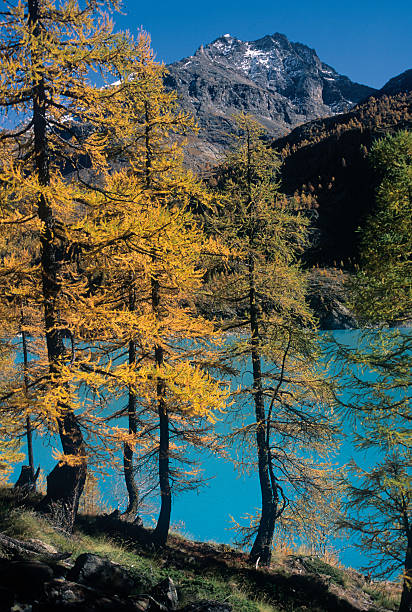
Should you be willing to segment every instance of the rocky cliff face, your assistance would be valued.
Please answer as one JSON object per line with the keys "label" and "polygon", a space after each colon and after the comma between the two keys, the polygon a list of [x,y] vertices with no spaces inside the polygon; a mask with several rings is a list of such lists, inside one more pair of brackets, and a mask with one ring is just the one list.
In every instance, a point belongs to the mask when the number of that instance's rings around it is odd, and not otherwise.
{"label": "rocky cliff face", "polygon": [[192,149],[200,145],[202,156],[211,160],[228,145],[227,133],[233,131],[232,114],[241,111],[251,113],[265,126],[270,136],[278,137],[287,133],[294,127],[301,123],[347,111],[358,102],[376,91],[372,88],[354,83],[320,60],[314,50],[300,43],[292,43],[284,35],[277,33],[252,42],[242,41],[227,34],[204,47],[200,47],[194,55],[168,66],[169,73],[166,79],[166,86],[177,91],[182,107],[194,114],[201,128],[200,141]]}

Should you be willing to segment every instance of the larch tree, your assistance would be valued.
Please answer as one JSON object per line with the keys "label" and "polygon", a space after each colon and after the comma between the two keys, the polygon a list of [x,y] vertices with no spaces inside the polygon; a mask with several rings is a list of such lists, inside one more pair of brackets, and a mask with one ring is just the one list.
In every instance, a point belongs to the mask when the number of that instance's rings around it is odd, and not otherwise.
{"label": "larch tree", "polygon": [[334,343],[332,349],[339,364],[339,383],[346,391],[338,398],[343,411],[352,424],[354,445],[363,451],[372,451],[370,466],[364,467],[358,462],[350,461],[342,480],[344,516],[338,520],[338,527],[353,533],[356,545],[362,550],[370,561],[364,566],[378,577],[390,577],[401,569],[403,585],[400,612],[410,611],[411,602],[412,546],[411,514],[412,510],[411,471],[412,460],[411,445],[411,404],[412,338],[406,331],[374,328],[363,331],[357,345],[350,347]]}
{"label": "larch tree", "polygon": [[[205,238],[196,229],[196,224],[187,211],[189,205],[195,202],[208,202],[211,198],[190,170],[184,169],[181,137],[195,128],[193,118],[177,109],[175,93],[165,91],[162,81],[163,73],[159,71],[158,80],[149,95],[141,98],[136,110],[143,119],[142,127],[130,159],[134,174],[139,178],[147,196],[156,207],[160,206],[171,212],[180,226],[181,244],[169,245],[162,232],[155,239],[151,254],[152,268],[149,293],[152,314],[162,333],[158,335],[152,347],[154,362],[159,373],[156,379],[157,410],[159,422],[158,470],[161,499],[160,513],[153,537],[157,544],[164,545],[169,531],[171,511],[171,456],[177,457],[177,448],[171,453],[171,434],[200,446],[204,444],[199,425],[192,427],[184,416],[191,392],[195,404],[202,401],[205,409],[207,405],[223,408],[225,394],[212,386],[208,373],[201,374],[200,366],[202,362],[209,364],[213,361],[212,352],[207,346],[213,336],[213,326],[197,314],[194,305],[194,291],[200,287],[203,272],[200,266],[200,253],[207,250]],[[174,368],[182,376],[181,407],[177,398],[173,397],[178,388],[178,376],[171,390],[168,378],[161,375],[161,371],[173,372]],[[175,269],[165,267],[163,260],[168,249],[173,254]],[[174,310],[180,332],[173,331],[173,323],[170,316]],[[202,357],[195,344],[203,344]],[[204,386],[207,382],[210,387],[208,392]],[[174,338],[165,344],[165,338]],[[194,415],[201,415],[196,408]],[[210,444],[210,439],[206,436],[205,441]],[[179,481],[174,474],[174,482]],[[192,371],[193,381],[189,380]]]}
{"label": "larch tree", "polygon": [[[152,534],[156,544],[163,545],[167,538],[170,522],[172,498],[172,482],[176,489],[191,485],[183,483],[197,479],[196,472],[178,467],[194,461],[187,456],[187,446],[202,448],[212,444],[212,436],[205,422],[213,423],[224,408],[227,395],[226,389],[208,373],[214,354],[213,346],[219,339],[212,323],[198,316],[193,305],[193,298],[202,283],[203,271],[199,265],[200,255],[208,243],[181,197],[178,205],[161,201],[141,190],[140,178],[129,175],[128,171],[121,171],[110,176],[110,196],[96,193],[94,209],[90,208],[86,228],[91,243],[81,245],[87,255],[81,260],[90,276],[95,272],[101,275],[99,285],[85,300],[85,307],[79,314],[78,324],[92,338],[96,338],[95,350],[91,360],[83,364],[83,370],[90,373],[100,394],[121,403],[127,395],[127,406],[118,408],[114,415],[109,414],[107,419],[127,415],[129,422],[129,434],[124,440],[124,459],[134,457],[133,465],[124,462],[127,487],[139,466],[157,464],[161,499],[160,528]],[[129,508],[134,500],[128,488],[129,498],[128,518],[135,519]],[[157,279],[154,299],[153,278]],[[131,309],[130,291],[134,296]],[[140,452],[133,453],[137,444]],[[134,496],[136,483],[132,483]]]}
{"label": "larch tree", "polygon": [[[30,337],[31,331],[35,326],[33,322],[39,320],[40,307],[38,302],[39,292],[37,288],[39,277],[34,271],[31,265],[34,254],[30,249],[30,232],[24,233],[13,224],[6,226],[6,232],[0,233],[0,251],[1,255],[0,274],[0,293],[2,297],[0,305],[1,341],[0,377],[2,382],[0,391],[1,403],[1,424],[3,436],[9,440],[8,447],[13,439],[20,449],[23,436],[26,437],[29,465],[22,468],[18,483],[26,488],[35,488],[35,472],[32,441],[33,424],[31,419],[32,409],[32,399],[28,371],[32,366],[32,356],[36,349],[35,344]],[[19,462],[24,456],[19,453]]]}
{"label": "larch tree", "polygon": [[376,209],[367,220],[361,235],[361,251],[360,268],[355,280],[354,291],[354,306],[358,315],[367,323],[399,323],[410,320],[412,300],[412,165],[412,132],[401,131],[394,135],[389,135],[375,142],[370,152],[369,158],[379,183],[376,193]]}
{"label": "larch tree", "polygon": [[[411,197],[412,175],[411,154],[412,138],[409,132],[400,132],[375,141],[370,153],[370,160],[380,179],[376,194],[376,209],[367,221],[362,234],[360,268],[352,283],[352,300],[355,311],[366,327],[360,335],[358,345],[354,347],[339,346],[338,359],[343,369],[340,374],[342,385],[346,385],[346,400],[340,400],[345,412],[353,421],[355,433],[355,444],[362,449],[371,449],[382,457],[376,465],[365,469],[351,462],[345,481],[348,495],[346,518],[340,523],[359,536],[359,546],[371,560],[371,568],[381,576],[390,575],[399,568],[403,568],[403,588],[400,606],[400,612],[410,611],[412,603],[411,464],[411,360],[412,338],[409,330],[401,324],[411,317]],[[394,322],[401,323],[400,327],[386,327]]]}
{"label": "larch tree", "polygon": [[366,568],[377,578],[392,576],[400,571],[403,578],[403,588],[399,608],[400,612],[410,612],[410,575],[412,564],[412,527],[411,523],[412,505],[412,484],[410,472],[411,460],[410,454],[398,450],[394,453],[388,454],[383,459],[370,469],[362,469],[353,461],[348,467],[349,476],[344,482],[344,489],[347,500],[344,505],[348,516],[339,521],[339,526],[355,536],[355,545],[369,556],[370,562]]}
{"label": "larch tree", "polygon": [[[306,218],[293,203],[279,194],[276,179],[277,159],[262,139],[263,131],[260,125],[249,116],[240,114],[237,120],[240,134],[238,145],[226,158],[217,181],[224,204],[222,216],[211,225],[231,248],[234,256],[226,271],[211,278],[212,307],[222,309],[222,304],[234,314],[222,322],[222,327],[233,334],[237,330],[238,340],[232,343],[226,358],[245,364],[250,360],[252,367],[252,383],[241,387],[235,398],[235,405],[242,405],[243,424],[235,428],[228,440],[249,451],[241,464],[253,461],[257,465],[262,499],[260,511],[247,535],[248,542],[254,540],[250,555],[251,562],[270,565],[275,527],[286,508],[296,506],[297,497],[315,498],[314,492],[325,488],[327,452],[335,446],[336,430],[329,405],[330,398],[329,389],[317,364],[320,354],[316,339],[316,323],[306,303],[304,275],[298,265],[298,256],[306,242]],[[246,407],[254,404],[254,419],[249,419]]]}
{"label": "larch tree", "polygon": [[[126,103],[128,110],[128,118],[132,128],[132,134],[122,139],[121,146],[123,156],[131,167],[129,175],[133,174],[134,179],[138,181],[138,192],[151,200],[157,207],[171,198],[174,191],[177,199],[186,197],[189,186],[196,183],[190,175],[182,170],[182,147],[179,139],[188,131],[194,128],[194,120],[177,109],[175,93],[166,91],[163,84],[164,68],[160,65],[156,65],[149,79],[144,82],[144,88],[132,75],[132,82],[138,85],[129,92]],[[126,443],[124,447],[124,471],[129,500],[125,515],[130,518],[136,515],[138,500],[138,493],[133,474],[133,449]],[[126,289],[128,296],[127,310],[134,311],[140,298],[136,292],[136,279],[137,269],[130,269],[126,276],[123,276],[123,290]],[[136,434],[137,428],[136,410],[137,406],[137,398],[133,390],[129,390],[128,400],[129,434]],[[141,351],[137,348],[135,338],[130,338],[129,343],[129,365],[133,365]],[[156,299],[156,280],[152,278],[152,308]],[[156,247],[152,253],[154,264],[156,256]],[[152,232],[154,243],[157,239],[156,233]],[[160,348],[156,358],[161,361]]]}
{"label": "larch tree", "polygon": [[[147,39],[142,35],[136,44],[129,36],[113,33],[112,22],[100,11],[104,5],[116,8],[117,2],[100,3],[94,0],[87,0],[81,5],[71,1],[58,3],[53,0],[27,0],[27,2],[9,2],[1,15],[0,48],[0,107],[3,119],[18,126],[0,133],[0,143],[2,158],[0,171],[1,209],[1,225],[3,233],[13,226],[30,235],[31,251],[35,256],[25,273],[38,278],[39,302],[43,310],[43,322],[36,335],[44,337],[45,360],[36,372],[38,402],[45,420],[57,427],[63,450],[63,459],[48,477],[47,494],[42,506],[48,510],[55,504],[63,505],[67,529],[72,527],[80,495],[85,482],[87,457],[83,436],[71,397],[67,372],[62,373],[72,362],[72,355],[64,343],[71,337],[70,316],[86,287],[75,275],[76,268],[67,238],[67,229],[73,227],[85,211],[88,192],[93,193],[97,179],[107,171],[107,150],[109,141],[116,133],[127,129],[120,102],[125,97],[120,87],[114,91],[103,85],[132,72],[133,64],[145,65],[149,71],[152,58]],[[95,72],[103,86],[97,87],[89,79]],[[72,179],[65,178],[62,173],[72,171]],[[123,79],[123,90],[127,85],[127,79]],[[35,381],[30,381],[31,388],[35,387]]]}
{"label": "larch tree", "polygon": [[[124,98],[124,107],[131,129],[116,142],[127,167],[108,176],[103,190],[96,192],[94,202],[90,200],[82,231],[84,238],[78,245],[82,254],[82,265],[88,277],[99,279],[79,317],[79,327],[87,327],[89,336],[97,338],[101,351],[86,368],[102,376],[102,385],[120,401],[127,392],[127,408],[116,412],[117,416],[127,414],[130,434],[124,442],[123,465],[129,501],[124,518],[134,520],[138,506],[138,490],[134,475],[139,466],[156,462],[161,496],[160,517],[152,538],[157,544],[164,545],[169,531],[172,500],[172,485],[179,489],[198,479],[197,471],[180,469],[177,464],[189,462],[186,446],[191,445],[198,448],[211,445],[211,433],[204,421],[214,422],[214,412],[224,409],[227,391],[207,373],[213,366],[213,343],[220,341],[212,323],[197,315],[193,297],[201,285],[204,272],[201,266],[202,254],[213,248],[223,253],[224,249],[205,237],[189,210],[191,201],[208,201],[211,197],[190,171],[184,169],[182,148],[179,137],[194,126],[192,119],[177,110],[175,94],[163,91],[163,67],[156,66],[147,82],[127,74],[129,87]],[[135,455],[136,441],[143,449]],[[121,361],[127,351],[127,364]]]}

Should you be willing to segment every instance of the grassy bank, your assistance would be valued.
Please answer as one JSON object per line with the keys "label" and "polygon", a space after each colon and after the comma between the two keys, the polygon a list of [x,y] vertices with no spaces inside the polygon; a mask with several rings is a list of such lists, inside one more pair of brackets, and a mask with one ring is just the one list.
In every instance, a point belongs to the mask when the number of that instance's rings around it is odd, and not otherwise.
{"label": "grassy bank", "polygon": [[[1,489],[0,494],[0,532],[23,541],[38,540],[62,552],[70,553],[70,562],[75,560],[79,554],[86,552],[94,553],[123,565],[133,576],[136,586],[136,593],[147,593],[164,578],[171,577],[177,588],[181,607],[197,600],[206,599],[229,603],[235,612],[266,612],[313,611],[354,612],[358,610],[395,610],[398,603],[399,589],[391,583],[369,583],[359,572],[332,565],[314,556],[294,554],[290,555],[275,554],[275,561],[270,569],[249,567],[246,554],[223,545],[191,541],[172,533],[165,549],[157,552],[144,543],[144,530],[98,515],[80,515],[73,535],[69,535],[55,529],[53,524],[35,511],[35,499],[16,499],[12,489]],[[5,557],[7,553],[0,550],[0,554]]]}

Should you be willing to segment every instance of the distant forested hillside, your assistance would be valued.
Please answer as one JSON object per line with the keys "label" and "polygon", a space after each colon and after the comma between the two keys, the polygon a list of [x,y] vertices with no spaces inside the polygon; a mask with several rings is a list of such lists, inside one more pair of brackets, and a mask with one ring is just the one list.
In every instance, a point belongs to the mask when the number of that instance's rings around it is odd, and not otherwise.
{"label": "distant forested hillside", "polygon": [[410,128],[412,92],[403,92],[391,96],[371,97],[347,113],[325,119],[313,121],[296,128],[286,137],[277,140],[272,144],[282,158],[281,173],[282,189],[290,195],[296,192],[316,198],[318,215],[314,221],[317,237],[309,257],[311,262],[330,265],[335,261],[349,264],[357,256],[358,240],[356,231],[374,207],[374,194],[378,179],[368,162],[368,153],[373,141],[389,133]]}

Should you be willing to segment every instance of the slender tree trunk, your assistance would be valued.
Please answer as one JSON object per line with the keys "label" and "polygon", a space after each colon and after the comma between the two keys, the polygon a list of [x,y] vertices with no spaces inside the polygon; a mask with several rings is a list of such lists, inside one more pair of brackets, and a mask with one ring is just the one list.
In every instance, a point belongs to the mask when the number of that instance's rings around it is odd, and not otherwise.
{"label": "slender tree trunk", "polygon": [[403,587],[399,609],[399,612],[412,612],[412,530],[408,535],[408,540],[407,549],[405,557],[405,561],[404,570],[405,575],[403,583]]}
{"label": "slender tree trunk", "polygon": [[[161,496],[161,507],[156,527],[153,534],[154,542],[159,546],[164,546],[166,543],[170,526],[171,510],[171,497],[170,476],[169,453],[169,420],[165,398],[165,385],[162,379],[158,377],[157,388],[157,397],[159,421],[159,457],[158,461],[159,473],[159,481]],[[157,279],[153,277],[152,282],[152,306],[155,313],[157,314],[160,300],[159,291],[159,283]],[[162,346],[155,346],[155,362],[158,367],[162,366],[164,359],[164,354]]]}
{"label": "slender tree trunk", "polygon": [[[159,454],[158,458],[159,484],[161,496],[161,507],[156,527],[153,533],[153,541],[158,547],[166,544],[170,526],[171,510],[172,504],[171,495],[169,449],[170,444],[169,427],[169,419],[165,397],[166,390],[164,381],[159,377],[157,383],[156,391],[159,422]],[[146,186],[149,190],[152,185],[152,153],[150,105],[146,100],[145,105],[145,164]],[[160,295],[160,287],[158,278],[154,275],[151,281],[151,301],[153,312],[159,317]],[[162,347],[157,345],[155,349],[155,366],[162,367],[164,360],[164,352]],[[151,259],[156,262],[156,256],[154,252]]]}
{"label": "slender tree trunk", "polygon": [[[26,434],[28,454],[28,461],[29,465],[22,465],[19,477],[14,486],[16,490],[24,491],[25,493],[28,491],[32,492],[36,490],[36,481],[40,471],[40,466],[35,474],[34,468],[34,462],[32,438],[32,426],[30,416],[27,414],[26,421]],[[28,354],[26,333],[24,330],[24,314],[23,307],[21,307],[21,312],[20,331],[22,338],[23,366],[23,376],[24,392],[27,400],[28,388]]]}
{"label": "slender tree trunk", "polygon": [[[134,520],[137,514],[139,505],[139,491],[134,476],[133,455],[134,457],[133,448],[125,442],[124,447],[123,458],[125,482],[128,494],[128,506],[122,517],[127,520]],[[136,406],[136,393],[130,388],[128,398],[128,412],[129,434],[137,434]],[[129,343],[129,352],[128,357],[129,365],[134,365],[136,362],[136,344],[132,339]],[[130,287],[129,306],[130,311],[135,311],[135,295],[134,288]],[[132,284],[133,279],[129,280]]]}
{"label": "slender tree trunk", "polygon": [[144,105],[145,111],[145,168],[146,184],[147,188],[151,188],[152,166],[152,150],[151,135],[150,114],[150,110],[149,103],[146,101]]}
{"label": "slender tree trunk", "polygon": [[159,481],[161,496],[161,507],[156,527],[153,534],[154,541],[157,545],[162,546],[166,544],[170,526],[171,512],[172,503],[171,498],[170,476],[169,455],[169,419],[166,404],[163,399],[165,391],[163,381],[159,380],[157,388],[159,423],[160,427],[159,442]]}
{"label": "slender tree trunk", "polygon": [[[125,482],[128,494],[128,505],[123,515],[124,519],[129,520],[134,520],[137,515],[139,504],[139,491],[135,480],[133,460],[134,455],[132,447],[125,442],[124,447],[123,459]],[[129,434],[135,434],[137,430],[136,423],[136,397],[134,393],[130,391],[128,399],[128,408],[129,430]],[[130,344],[135,344],[131,342]]]}
{"label": "slender tree trunk", "polygon": [[[28,456],[28,461],[29,465],[23,465],[18,479],[15,484],[15,488],[26,491],[35,491],[37,479],[40,467],[35,474],[34,463],[32,437],[32,426],[30,416],[26,415],[26,433]],[[23,306],[21,306],[21,310],[20,331],[22,339],[23,365],[23,378],[24,392],[27,400],[28,390],[28,354],[26,333],[24,329],[24,315]]]}
{"label": "slender tree trunk", "polygon": [[35,489],[34,474],[35,474],[34,469],[34,458],[33,454],[32,435],[32,428],[30,416],[26,416],[26,434],[27,440],[28,458],[30,471],[33,479],[33,486]]}
{"label": "slender tree trunk", "polygon": [[[22,340],[23,362],[23,371],[24,387],[26,398],[28,391],[28,360],[27,337],[24,328],[24,316],[23,305],[21,308],[21,332]],[[33,489],[35,489],[35,484],[34,477],[35,473],[34,468],[34,462],[32,438],[32,426],[29,414],[26,418],[26,432],[29,466],[33,483]]]}
{"label": "slender tree trunk", "polygon": [[257,534],[249,556],[250,561],[254,563],[258,562],[262,565],[269,566],[271,561],[272,543],[277,513],[277,498],[272,488],[269,470],[269,455],[266,440],[266,419],[262,381],[261,361],[258,348],[259,334],[259,327],[255,293],[254,266],[253,254],[249,255],[249,296],[251,339],[251,353],[253,373],[253,384],[256,420],[257,427],[256,432],[256,438],[258,454],[258,466],[262,503],[262,510]]}
{"label": "slender tree trunk", "polygon": [[[75,415],[69,406],[62,406],[58,424],[60,437],[64,454],[77,456],[78,460],[75,465],[57,465],[47,478],[47,494],[41,505],[41,510],[59,510],[62,524],[66,529],[71,530],[77,513],[79,499],[84,487],[86,472],[85,450],[81,430]],[[61,257],[55,235],[55,221],[52,208],[43,193],[38,199],[38,216],[42,223],[43,229],[41,236],[41,266],[46,338],[50,374],[58,373],[60,362],[64,359],[65,349],[62,335],[58,328],[59,314],[56,302],[60,289],[58,278],[58,271],[61,264]],[[44,81],[40,79],[33,84],[33,111],[34,157],[35,164],[40,186],[50,186],[49,162],[46,119],[47,105]],[[29,26],[33,28],[33,34],[40,37],[39,10],[38,0],[28,0],[29,16]]]}
{"label": "slender tree trunk", "polygon": [[249,289],[249,304],[251,339],[251,354],[253,374],[253,386],[256,421],[256,437],[258,456],[258,469],[262,503],[260,521],[256,537],[248,559],[253,563],[269,566],[271,561],[273,536],[277,514],[277,490],[272,487],[270,469],[269,445],[266,437],[267,425],[262,380],[262,372],[259,348],[259,325],[258,308],[256,300],[254,248],[255,229],[254,222],[254,205],[252,189],[252,178],[251,174],[252,162],[251,137],[248,129],[247,134],[247,183],[248,193],[247,206],[249,214],[249,252],[248,267]]}

